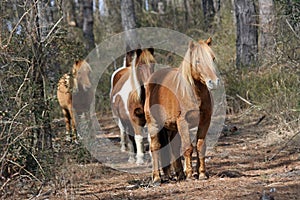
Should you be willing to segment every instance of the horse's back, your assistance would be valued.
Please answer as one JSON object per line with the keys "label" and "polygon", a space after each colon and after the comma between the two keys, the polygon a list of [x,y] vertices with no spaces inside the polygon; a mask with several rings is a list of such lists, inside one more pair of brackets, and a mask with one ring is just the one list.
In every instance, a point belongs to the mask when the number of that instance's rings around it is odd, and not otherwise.
{"label": "horse's back", "polygon": [[117,70],[112,74],[111,87],[114,88],[119,80],[123,77],[123,75],[127,73],[128,72],[130,68],[126,67],[127,68],[122,67],[124,68],[120,68]]}

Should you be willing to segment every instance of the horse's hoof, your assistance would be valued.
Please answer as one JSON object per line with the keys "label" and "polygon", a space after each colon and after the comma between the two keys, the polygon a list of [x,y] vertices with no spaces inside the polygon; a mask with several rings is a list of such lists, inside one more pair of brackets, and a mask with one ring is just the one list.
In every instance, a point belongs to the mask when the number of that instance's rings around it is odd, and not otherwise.
{"label": "horse's hoof", "polygon": [[136,164],[139,165],[140,165],[144,164],[144,161],[143,156],[137,156],[136,159]]}
{"label": "horse's hoof", "polygon": [[71,142],[71,138],[68,134],[65,138],[66,143],[67,142]]}
{"label": "horse's hoof", "polygon": [[207,180],[209,178],[208,175],[209,174],[204,173],[200,173],[199,178],[197,179],[202,180]]}
{"label": "horse's hoof", "polygon": [[185,175],[183,174],[185,173],[179,173],[181,174],[177,175],[177,181],[182,181],[186,179]]}
{"label": "horse's hoof", "polygon": [[159,178],[160,179],[153,180],[152,184],[154,187],[162,185],[161,184],[161,179]]}
{"label": "horse's hoof", "polygon": [[126,147],[124,146],[122,146],[120,150],[122,151],[120,152],[126,152]]}
{"label": "horse's hoof", "polygon": [[135,163],[135,158],[130,156],[128,160],[128,162],[132,164],[133,163]]}

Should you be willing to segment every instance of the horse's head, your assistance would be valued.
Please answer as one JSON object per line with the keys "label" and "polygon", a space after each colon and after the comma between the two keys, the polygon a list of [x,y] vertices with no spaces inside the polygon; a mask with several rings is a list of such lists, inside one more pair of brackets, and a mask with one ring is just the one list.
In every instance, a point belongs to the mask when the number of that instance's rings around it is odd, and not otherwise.
{"label": "horse's head", "polygon": [[81,87],[84,91],[87,91],[91,86],[90,78],[91,68],[89,64],[84,60],[79,60],[81,61],[76,61],[73,66],[72,72],[73,76],[74,87],[73,88],[74,91],[78,91]]}
{"label": "horse's head", "polygon": [[142,49],[144,50],[138,49],[136,51],[136,63],[135,65],[137,73],[138,79],[143,83],[145,83],[153,72],[154,72],[154,65],[156,61],[155,60],[153,54],[154,54],[154,50],[153,48],[150,48],[146,49]]}
{"label": "horse's head", "polygon": [[220,81],[216,73],[216,70],[214,64],[215,56],[211,48],[210,47],[212,41],[211,37],[205,41],[201,40],[196,45],[192,40],[189,45],[188,58],[191,68],[191,75],[193,79],[200,81],[205,84],[210,89],[212,89],[216,87],[220,84]]}

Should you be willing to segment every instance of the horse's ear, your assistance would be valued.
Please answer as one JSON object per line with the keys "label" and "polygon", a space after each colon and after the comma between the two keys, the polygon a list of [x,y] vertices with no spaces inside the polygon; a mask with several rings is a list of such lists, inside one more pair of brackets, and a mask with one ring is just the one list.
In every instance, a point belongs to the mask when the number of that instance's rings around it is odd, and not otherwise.
{"label": "horse's ear", "polygon": [[137,49],[136,52],[137,58],[141,55],[142,51],[141,49]]}
{"label": "horse's ear", "polygon": [[208,46],[210,46],[212,43],[212,38],[210,37],[205,41]]}
{"label": "horse's ear", "polygon": [[190,41],[189,44],[189,49],[193,50],[195,46],[194,42],[192,41]]}
{"label": "horse's ear", "polygon": [[76,60],[75,63],[75,65],[78,65],[80,61],[78,60]]}
{"label": "horse's ear", "polygon": [[155,48],[151,47],[147,49],[149,50],[148,51],[153,55],[154,55],[154,49]]}

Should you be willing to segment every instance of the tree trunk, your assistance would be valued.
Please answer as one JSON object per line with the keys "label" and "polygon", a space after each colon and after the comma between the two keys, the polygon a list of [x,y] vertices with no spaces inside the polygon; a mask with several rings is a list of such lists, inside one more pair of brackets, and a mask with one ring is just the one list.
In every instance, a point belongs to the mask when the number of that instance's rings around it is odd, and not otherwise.
{"label": "tree trunk", "polygon": [[274,48],[274,44],[275,44],[273,35],[274,33],[274,5],[273,0],[259,0],[259,14],[260,30],[259,41],[260,53],[265,54],[263,53],[268,53],[272,55]]}
{"label": "tree trunk", "polygon": [[34,86],[33,95],[33,105],[34,121],[36,127],[34,131],[36,141],[34,143],[38,150],[42,150],[52,148],[52,141],[51,132],[49,111],[49,107],[47,101],[45,97],[45,79],[46,75],[45,71],[44,60],[45,50],[44,43],[47,38],[49,24],[47,20],[46,9],[47,9],[46,2],[47,1],[41,0],[37,2],[37,14],[38,18],[37,23],[38,30],[37,35],[39,40],[34,42],[33,46],[34,56],[32,61],[33,69],[33,82]]}
{"label": "tree trunk", "polygon": [[93,18],[93,0],[84,0],[83,5],[83,34],[84,38],[85,48],[88,52],[95,48],[95,43],[94,39],[93,26],[94,21]]}
{"label": "tree trunk", "polygon": [[83,23],[84,19],[83,15],[84,1],[85,0],[78,0],[75,7],[76,19],[75,18],[76,26],[79,27],[81,30],[83,27]]}
{"label": "tree trunk", "polygon": [[256,17],[255,6],[253,0],[235,0],[235,4],[236,22],[237,28],[236,51],[236,64],[237,68],[245,67],[255,65],[257,60],[258,46],[257,47],[258,41],[257,21]]}
{"label": "tree trunk", "polygon": [[202,6],[204,17],[205,26],[205,30],[208,30],[206,29],[210,28],[212,22],[213,22],[215,14],[214,4],[213,0],[202,0]]}
{"label": "tree trunk", "polygon": [[138,36],[135,30],[134,30],[136,27],[136,19],[134,7],[133,0],[121,0],[121,13],[123,30],[126,31],[125,36],[126,37],[125,40],[126,49],[135,49],[139,48],[139,41]]}
{"label": "tree trunk", "polygon": [[75,13],[75,2],[72,0],[64,0],[63,3],[63,9],[64,19],[67,24],[71,26],[76,26]]}

